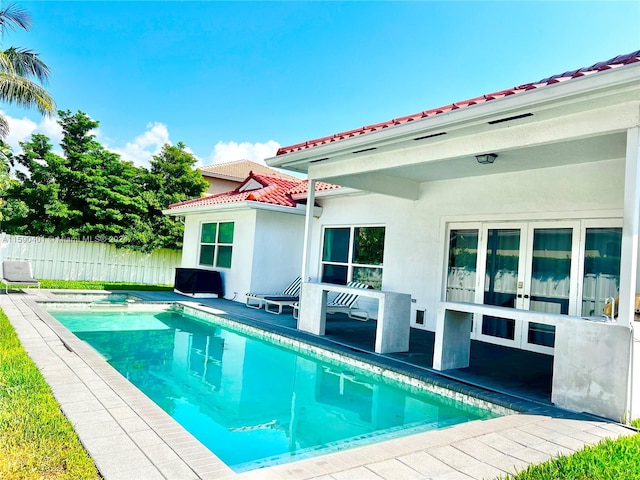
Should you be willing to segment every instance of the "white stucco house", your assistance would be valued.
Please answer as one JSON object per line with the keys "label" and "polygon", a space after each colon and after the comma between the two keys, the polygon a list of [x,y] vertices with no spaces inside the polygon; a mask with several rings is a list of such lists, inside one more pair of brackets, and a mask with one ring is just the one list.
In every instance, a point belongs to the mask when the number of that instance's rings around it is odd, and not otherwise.
{"label": "white stucco house", "polygon": [[[539,81],[365,127],[281,148],[276,157],[267,161],[271,166],[307,173],[311,185],[320,180],[368,193],[357,196],[321,199],[322,217],[307,216],[303,290],[299,328],[322,334],[323,312],[317,306],[321,291],[328,290],[317,285],[330,279],[337,266],[343,266],[349,280],[362,272],[360,261],[352,256],[332,258],[326,251],[338,229],[350,229],[349,248],[358,248],[357,228],[377,227],[384,228],[384,252],[380,263],[382,291],[409,293],[411,297],[410,325],[435,331],[434,369],[445,370],[469,365],[469,338],[554,355],[552,401],[560,406],[622,420],[640,417],[640,322],[634,322],[635,294],[640,291],[638,237],[640,221],[640,50]],[[406,320],[389,318],[377,334],[406,335],[397,326]],[[603,310],[608,298],[620,296],[619,306],[613,320],[604,321]]]}
{"label": "white stucco house", "polygon": [[[369,293],[372,309],[378,308],[376,351],[382,353],[408,349],[409,326],[435,332],[433,368],[444,371],[468,366],[471,339],[554,356],[551,401],[559,406],[624,421],[640,417],[640,321],[635,321],[635,296],[640,290],[639,266],[640,196],[640,50],[535,82],[395,119],[281,148],[268,165],[308,174],[306,213],[302,215],[302,198],[284,216],[281,207],[257,207],[251,203],[213,209],[197,203],[170,208],[168,213],[186,215],[184,263],[195,264],[203,222],[236,220],[232,260],[244,272],[228,271],[227,282],[235,293],[274,286],[267,274],[284,254],[293,263],[278,285],[302,271],[303,283],[298,328],[316,334],[324,334],[324,299],[328,292],[344,290],[345,281],[360,280],[375,287]],[[613,315],[604,308],[614,297],[620,297]],[[343,188],[317,192],[326,181]],[[289,227],[298,234],[278,244]]]}
{"label": "white stucco house", "polygon": [[[247,177],[233,190],[170,205],[164,213],[168,215],[184,217],[185,226],[181,267],[220,271],[223,278],[225,298],[245,303],[247,292],[276,292],[283,288],[299,275],[301,270],[306,206],[297,202],[301,198],[306,198],[307,182],[294,177],[280,175],[260,174],[250,171]],[[320,191],[338,190],[338,186],[317,182],[315,188]],[[319,215],[321,208],[314,212]]]}

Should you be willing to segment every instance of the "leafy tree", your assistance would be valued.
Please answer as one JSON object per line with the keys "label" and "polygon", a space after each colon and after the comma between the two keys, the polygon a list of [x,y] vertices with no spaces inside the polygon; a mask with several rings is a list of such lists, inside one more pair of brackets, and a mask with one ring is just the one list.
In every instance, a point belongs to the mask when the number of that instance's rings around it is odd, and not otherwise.
{"label": "leafy tree", "polygon": [[73,114],[69,111],[59,111],[59,122],[63,130],[63,138],[61,145],[67,163],[60,173],[60,184],[63,189],[62,199],[67,207],[66,223],[62,227],[72,238],[86,238],[144,249],[151,236],[151,230],[145,223],[147,211],[141,192],[141,182],[144,171],[131,163],[120,159],[119,155],[105,149],[95,138],[92,132],[100,124],[81,111]]}
{"label": "leafy tree", "polygon": [[51,144],[46,136],[39,134],[33,135],[30,141],[21,143],[23,152],[15,157],[15,162],[23,166],[25,171],[16,170],[18,182],[8,190],[8,196],[22,204],[21,215],[14,215],[21,209],[14,203],[12,212],[4,211],[9,218],[4,225],[8,232],[29,235],[63,236],[84,240],[102,241],[118,245],[141,249],[146,249],[152,237],[147,217],[147,207],[142,192],[142,181],[145,171],[122,159],[116,154],[105,149],[91,133],[99,124],[83,112],[59,111],[59,122],[63,129],[63,138],[61,145],[65,157],[53,153]]}
{"label": "leafy tree", "polygon": [[161,214],[171,204],[200,196],[208,184],[194,167],[197,160],[181,142],[177,146],[165,145],[159,155],[153,157],[150,170],[137,167],[104,148],[95,138],[93,132],[100,124],[83,112],[58,111],[59,123],[63,129],[62,156],[54,153],[49,138],[41,134],[34,134],[28,142],[21,143],[22,153],[13,156],[9,149],[4,158],[0,147],[0,194],[2,190],[2,159],[6,158],[19,167],[16,171],[17,180],[9,181],[5,189],[7,201],[4,205],[0,204],[0,215],[4,214],[3,228],[9,233],[16,234],[71,237],[81,240],[102,241],[148,252],[158,248],[181,248],[184,227],[181,222]]}
{"label": "leafy tree", "polygon": [[[11,47],[0,51],[0,101],[29,108],[36,107],[43,115],[49,115],[55,112],[55,103],[50,95],[41,85],[47,83],[49,76],[49,70],[45,63],[39,58],[38,54],[28,49]],[[14,30],[18,28],[27,31],[31,29],[31,18],[27,11],[18,7],[14,4],[10,4],[4,8],[0,9],[0,35],[4,36],[7,29]],[[6,137],[9,127],[6,119],[0,115],[0,137]]]}
{"label": "leafy tree", "polygon": [[60,187],[59,183],[60,171],[64,168],[65,160],[52,152],[52,145],[47,137],[41,134],[34,134],[29,142],[21,142],[23,152],[19,155],[11,157],[13,161],[23,166],[25,171],[18,169],[16,173],[17,181],[13,182],[7,191],[8,204],[3,208],[6,219],[4,227],[9,233],[32,235],[43,235],[58,236],[63,234],[63,230],[60,225],[62,220],[67,214],[66,206],[60,198]]}
{"label": "leafy tree", "polygon": [[199,171],[194,168],[197,162],[196,156],[187,151],[184,143],[180,142],[176,145],[165,144],[159,154],[154,156],[150,163],[151,168],[145,182],[146,192],[146,197],[149,207],[149,217],[154,236],[153,244],[155,248],[168,248],[181,249],[184,227],[182,222],[172,217],[164,216],[161,211],[172,204],[199,197],[207,188],[208,184]]}

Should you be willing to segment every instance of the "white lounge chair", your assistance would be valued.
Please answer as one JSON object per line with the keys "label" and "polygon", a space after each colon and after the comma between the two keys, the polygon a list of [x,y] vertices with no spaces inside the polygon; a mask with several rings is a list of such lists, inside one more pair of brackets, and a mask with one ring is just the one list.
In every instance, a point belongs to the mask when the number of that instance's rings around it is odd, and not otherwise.
{"label": "white lounge chair", "polygon": [[[286,306],[294,309],[294,315],[296,307],[299,303],[299,296],[271,296],[263,298],[265,309],[265,311],[275,314],[281,314]],[[272,310],[271,307],[276,307],[278,310]]]}
{"label": "white lounge chair", "polygon": [[32,268],[30,262],[22,261],[2,261],[2,277],[0,280],[5,286],[5,293],[8,293],[8,289],[9,285],[16,286],[36,286],[40,289],[40,283],[37,279],[33,277]]}
{"label": "white lounge chair", "polygon": [[[369,321],[369,315],[367,311],[358,308],[357,303],[359,296],[357,293],[348,293],[344,292],[338,294],[333,300],[327,303],[326,310],[326,314],[344,313],[348,314],[349,318],[365,321]],[[349,287],[367,289],[371,288],[369,285],[357,282],[349,282],[345,285]],[[354,312],[365,316],[363,319],[362,316],[353,316]]]}
{"label": "white lounge chair", "polygon": [[[264,305],[266,310],[266,299],[272,302],[277,301],[288,301],[291,303],[298,301],[299,298],[302,280],[301,277],[297,277],[285,290],[279,293],[246,293],[246,306],[252,308],[261,309]],[[279,312],[279,313],[283,312],[281,307]]]}

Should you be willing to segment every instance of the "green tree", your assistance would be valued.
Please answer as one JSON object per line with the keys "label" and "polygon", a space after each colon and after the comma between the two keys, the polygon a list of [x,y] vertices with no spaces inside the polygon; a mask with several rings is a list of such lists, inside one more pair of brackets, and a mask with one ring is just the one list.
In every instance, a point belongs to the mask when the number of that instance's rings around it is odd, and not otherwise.
{"label": "green tree", "polygon": [[[14,156],[8,151],[5,157],[18,166],[16,177],[5,190],[7,202],[0,206],[0,214],[4,215],[3,228],[10,234],[38,235],[70,237],[82,240],[102,241],[129,248],[150,251],[159,248],[181,248],[184,227],[182,223],[161,213],[168,205],[200,196],[208,184],[194,167],[197,160],[181,142],[177,146],[165,145],[160,154],[153,157],[150,170],[137,167],[102,146],[95,138],[93,132],[100,124],[83,112],[58,111],[59,121],[63,131],[62,156],[54,153],[49,138],[41,134],[34,134],[28,142],[21,143],[22,152]],[[0,148],[0,189],[2,189],[2,152]]]}
{"label": "green tree", "polygon": [[64,166],[65,160],[52,152],[52,145],[47,137],[41,134],[34,134],[30,141],[21,143],[22,153],[12,157],[12,161],[25,168],[16,170],[17,181],[13,181],[7,191],[7,205],[3,207],[5,220],[4,227],[8,233],[30,235],[44,235],[57,236],[62,234],[59,220],[67,215],[66,207],[60,198],[60,188],[59,181],[60,171]]}
{"label": "green tree", "polygon": [[63,129],[63,138],[61,145],[64,156],[60,156],[52,152],[52,146],[46,135],[34,134],[30,141],[21,143],[22,153],[15,156],[14,161],[24,168],[16,171],[17,181],[8,190],[7,195],[12,201],[4,210],[6,218],[4,225],[8,233],[31,235],[63,236],[82,240],[103,241],[117,245],[146,250],[152,238],[151,229],[147,217],[147,206],[143,196],[142,184],[146,171],[120,159],[119,155],[107,150],[97,141],[92,133],[99,123],[82,112],[58,111],[59,123]]}
{"label": "green tree", "polygon": [[3,218],[2,210],[6,203],[5,198],[7,192],[11,184],[11,179],[9,174],[10,168],[10,161],[12,153],[11,147],[4,142],[0,141],[0,222]]}
{"label": "green tree", "polygon": [[[38,54],[28,49],[11,47],[7,49],[0,50],[0,101],[29,108],[35,107],[42,114],[49,115],[55,112],[56,108],[53,99],[43,86],[48,80],[50,72],[45,63],[40,59]],[[31,18],[27,11],[14,4],[10,4],[4,8],[0,9],[0,35],[4,36],[7,30],[21,29],[27,31],[31,29]],[[6,137],[9,127],[6,118],[0,115],[0,137]]]}
{"label": "green tree", "polygon": [[61,170],[59,183],[63,191],[61,197],[67,208],[66,224],[62,225],[67,234],[74,238],[85,238],[112,243],[118,245],[146,249],[151,237],[151,230],[146,222],[147,210],[142,194],[141,182],[144,177],[144,170],[134,166],[131,162],[123,161],[120,156],[107,150],[96,140],[92,131],[98,127],[99,123],[80,111],[72,115],[70,111],[59,111],[59,122],[63,130],[62,148],[66,162],[65,168]]}
{"label": "green tree", "polygon": [[149,218],[154,237],[153,244],[154,248],[164,248],[181,249],[184,227],[182,222],[173,217],[163,216],[162,211],[172,204],[201,196],[208,186],[207,182],[195,167],[197,160],[195,156],[187,151],[183,143],[179,142],[176,146],[165,144],[159,154],[154,156],[150,163],[151,167],[145,183],[146,191],[145,195],[149,206]]}

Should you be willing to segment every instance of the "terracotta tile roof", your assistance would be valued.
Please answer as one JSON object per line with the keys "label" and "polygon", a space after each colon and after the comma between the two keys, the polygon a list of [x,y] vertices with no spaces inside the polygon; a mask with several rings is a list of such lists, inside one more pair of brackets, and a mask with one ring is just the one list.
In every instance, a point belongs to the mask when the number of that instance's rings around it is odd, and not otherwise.
{"label": "terracotta tile roof", "polygon": [[[297,185],[290,189],[288,192],[289,195],[293,195],[300,194],[308,192],[308,180],[304,180]],[[315,192],[342,188],[338,185],[333,184],[317,181],[316,181],[315,188]]]}
{"label": "terracotta tile roof", "polygon": [[640,50],[628,54],[620,55],[611,59],[586,67],[566,72],[543,79],[537,82],[525,84],[512,88],[484,95],[474,98],[450,104],[445,106],[424,111],[356,129],[280,148],[276,155],[281,155],[303,150],[361,135],[398,125],[407,123],[422,118],[429,117],[474,105],[539,88],[591,74],[640,61]]}
{"label": "terracotta tile roof", "polygon": [[274,175],[291,178],[296,178],[264,165],[248,160],[239,160],[237,161],[215,164],[203,167],[199,169],[204,176],[220,178],[242,182],[252,172],[259,174]]}
{"label": "terracotta tile roof", "polygon": [[[212,205],[235,203],[247,201],[252,201],[288,207],[296,207],[297,203],[292,197],[293,193],[307,193],[308,181],[299,179],[295,177],[257,174],[250,172],[248,177],[235,189],[228,192],[220,193],[169,205],[168,210],[191,208]],[[340,188],[339,186],[321,182],[316,182],[316,191]],[[243,190],[243,188],[252,187],[256,182],[261,187]]]}

